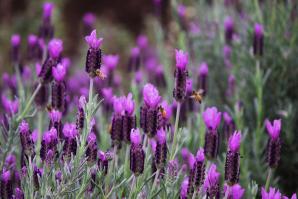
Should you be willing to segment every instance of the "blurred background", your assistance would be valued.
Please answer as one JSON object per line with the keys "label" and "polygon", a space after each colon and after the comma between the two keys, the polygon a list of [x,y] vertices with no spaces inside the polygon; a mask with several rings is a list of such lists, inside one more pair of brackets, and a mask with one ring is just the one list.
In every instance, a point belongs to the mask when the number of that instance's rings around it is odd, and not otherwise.
{"label": "blurred background", "polygon": [[[255,22],[263,22],[265,33],[265,40],[264,55],[262,59],[262,69],[266,80],[263,91],[263,106],[262,119],[283,118],[283,142],[281,163],[278,167],[274,184],[281,188],[283,192],[288,194],[298,191],[298,131],[298,77],[298,41],[297,4],[296,0],[253,0],[249,1],[233,0],[212,1],[208,0],[187,1],[153,0],[131,0],[127,1],[117,0],[57,0],[52,1],[55,5],[52,21],[55,28],[55,37],[61,38],[64,42],[63,56],[70,57],[73,68],[83,70],[87,45],[86,45],[83,37],[91,31],[86,29],[86,23],[83,16],[90,12],[94,14],[95,20],[92,26],[97,28],[100,36],[104,38],[103,51],[109,54],[119,54],[120,58],[118,70],[124,84],[129,90],[128,78],[126,69],[131,50],[135,46],[140,35],[146,35],[151,46],[159,55],[159,61],[171,70],[165,70],[165,78],[171,81],[174,67],[174,48],[188,49],[192,58],[191,64],[195,71],[199,64],[204,61],[208,63],[210,71],[208,105],[215,105],[223,109],[233,109],[236,103],[241,102],[244,108],[243,123],[248,134],[253,133],[256,125],[255,102],[254,61],[251,54],[253,26]],[[17,0],[0,0],[0,75],[4,72],[12,73],[13,69],[10,57],[11,46],[10,39],[12,34],[17,33],[21,36],[21,50],[25,55],[26,49],[27,36],[32,33],[37,34],[42,21],[42,5],[45,1]],[[235,34],[231,62],[233,69],[227,72],[224,60],[223,49],[225,45],[224,22],[227,16],[231,16],[235,22]],[[250,158],[250,162],[246,163],[251,177],[261,183],[265,181],[262,176],[263,168],[256,168],[254,156],[250,154],[245,154]],[[233,98],[227,97],[228,78],[230,72],[235,76],[237,88]],[[248,142],[246,147],[255,148],[253,142]],[[166,92],[171,99],[172,88]],[[258,163],[266,164],[263,157]],[[192,77],[196,76],[195,72],[192,72]],[[264,155],[263,149],[259,153]],[[266,145],[265,139],[262,143]]]}

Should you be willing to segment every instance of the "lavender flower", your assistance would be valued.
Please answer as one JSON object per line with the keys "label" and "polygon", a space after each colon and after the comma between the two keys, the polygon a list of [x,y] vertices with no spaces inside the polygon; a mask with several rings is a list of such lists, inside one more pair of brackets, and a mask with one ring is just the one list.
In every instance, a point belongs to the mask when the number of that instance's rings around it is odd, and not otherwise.
{"label": "lavender flower", "polygon": [[265,122],[266,128],[268,132],[270,138],[269,139],[267,147],[267,161],[270,168],[274,168],[278,166],[278,163],[280,159],[281,143],[280,137],[279,137],[281,129],[281,121],[280,119],[278,120],[274,120],[272,125],[269,120],[266,120]]}
{"label": "lavender flower", "polygon": [[47,164],[50,164],[52,162],[54,155],[56,152],[56,146],[58,143],[58,139],[57,132],[55,128],[51,128],[50,131],[45,132],[43,136],[42,142],[41,143],[40,156],[42,160],[47,162]]}
{"label": "lavender flower", "polygon": [[232,42],[233,37],[234,33],[234,22],[232,17],[228,16],[225,20],[224,22],[225,32],[225,39],[226,43],[231,44]]}
{"label": "lavender flower", "polygon": [[119,149],[121,146],[121,142],[123,138],[123,117],[125,112],[124,107],[125,102],[126,98],[124,96],[117,98],[119,97],[114,96],[113,101],[114,112],[112,120],[111,132],[112,146],[117,146]]}
{"label": "lavender flower", "polygon": [[88,135],[87,140],[87,148],[86,152],[87,160],[89,163],[94,163],[96,161],[97,157],[97,150],[96,135],[92,132]]}
{"label": "lavender flower", "polygon": [[58,64],[57,66],[52,68],[52,74],[54,78],[55,81],[52,82],[52,90],[52,108],[59,110],[60,112],[64,112],[66,104],[65,106],[66,99],[65,101],[66,89],[66,85],[64,81],[64,78],[66,74],[66,67],[62,64]]}
{"label": "lavender flower", "polygon": [[140,50],[138,47],[135,47],[131,49],[130,56],[128,63],[128,67],[129,71],[138,71],[141,63]]}
{"label": "lavender flower", "polygon": [[207,94],[208,80],[208,64],[206,62],[202,62],[199,68],[199,70],[198,87],[199,88],[203,90],[203,95],[206,95]]}
{"label": "lavender flower", "polygon": [[262,187],[261,191],[261,195],[262,199],[282,199],[282,196],[278,189],[272,188],[270,186],[269,192],[266,192],[265,188]]}
{"label": "lavender flower", "polygon": [[187,69],[186,71],[186,66],[188,63],[188,55],[187,53],[182,51],[183,50],[177,50],[176,48],[176,67],[174,77],[175,75],[175,87],[173,93],[174,98],[179,102],[182,102],[186,96],[186,81],[188,74]]}
{"label": "lavender flower", "polygon": [[84,128],[85,114],[84,109],[87,102],[86,103],[86,98],[83,96],[81,96],[79,100],[78,113],[77,111],[76,120],[76,129],[80,131]]}
{"label": "lavender flower", "polygon": [[134,115],[135,103],[132,98],[132,94],[130,92],[125,99],[123,107],[124,107],[124,114],[122,118],[122,136],[124,141],[128,143],[130,142],[130,134],[131,130],[136,128],[136,116]]}
{"label": "lavender flower", "polygon": [[15,199],[24,199],[24,194],[21,188],[17,187],[16,189],[15,187]]}
{"label": "lavender flower", "polygon": [[106,153],[102,152],[104,151],[99,151],[98,154],[99,157],[98,162],[98,168],[103,171],[103,174],[106,175],[108,171],[108,160],[106,156]]}
{"label": "lavender flower", "polygon": [[229,186],[233,185],[239,182],[240,168],[240,155],[239,150],[241,139],[241,132],[239,131],[235,131],[234,133],[229,139],[228,149],[226,157],[225,168],[225,179],[227,182]]}
{"label": "lavender flower", "polygon": [[230,186],[228,189],[226,185],[224,188],[224,189],[225,195],[228,190],[228,194],[227,192],[228,199],[241,199],[243,197],[245,190],[238,184],[234,184],[236,185]]}
{"label": "lavender flower", "polygon": [[149,137],[154,137],[157,131],[158,125],[158,105],[161,99],[161,98],[157,89],[151,84],[147,84],[144,86],[143,93],[144,104],[141,108],[140,117],[140,126]]}
{"label": "lavender flower", "polygon": [[76,138],[78,134],[78,132],[75,124],[71,124],[67,123],[64,126],[63,130],[64,140],[65,140],[63,148],[63,159],[66,160],[70,159],[72,153],[74,155],[76,154],[77,146]]}
{"label": "lavender flower", "polygon": [[0,188],[1,198],[5,199],[9,199],[12,198],[13,192],[13,188],[12,175],[10,171],[8,169],[7,171],[3,171],[1,175],[1,184]]}
{"label": "lavender flower", "polygon": [[84,32],[85,34],[89,34],[94,28],[96,17],[93,13],[87,12],[89,13],[85,13],[83,17]]}
{"label": "lavender flower", "polygon": [[62,113],[59,111],[54,109],[50,112],[49,116],[50,114],[50,120],[49,129],[54,128],[55,128],[57,132],[58,138],[62,138],[62,131],[63,127],[61,119],[62,117]]}
{"label": "lavender flower", "polygon": [[207,194],[207,198],[214,198],[218,199],[220,198],[220,194],[219,179],[220,175],[217,171],[216,169],[216,165],[212,163],[209,169],[205,180],[204,183],[203,187],[205,191]]}
{"label": "lavender flower", "polygon": [[217,108],[215,107],[210,107],[212,108],[207,108],[203,113],[203,119],[207,128],[205,136],[205,140],[204,151],[207,158],[211,159],[216,157],[218,152],[219,138],[217,131],[217,129],[220,123],[221,117],[221,113],[217,111]]}
{"label": "lavender flower", "polygon": [[52,81],[53,78],[52,73],[52,69],[54,66],[55,68],[58,63],[60,59],[61,53],[63,49],[63,44],[62,40],[58,39],[53,39],[49,42],[48,47],[48,53],[49,55],[43,64],[40,72],[38,75],[39,78],[41,83],[46,84]]}
{"label": "lavender flower", "polygon": [[142,148],[141,140],[141,136],[138,129],[133,129],[131,132],[130,139],[131,139],[130,158],[130,170],[137,176],[143,173],[144,169],[145,157],[145,153],[143,149]]}
{"label": "lavender flower", "polygon": [[[294,193],[291,198],[292,199],[297,199],[296,193]],[[288,197],[284,196],[283,195],[283,199],[290,199]]]}
{"label": "lavender flower", "polygon": [[15,63],[19,63],[20,59],[20,47],[21,39],[20,35],[16,34],[15,34],[11,36],[11,40],[12,52],[11,50],[12,61]]}
{"label": "lavender flower", "polygon": [[20,136],[20,138],[22,146],[22,150],[24,151],[25,155],[29,156],[33,156],[34,154],[34,145],[33,141],[31,137],[31,132],[29,126],[29,125],[26,121],[22,121],[19,126]]}
{"label": "lavender flower", "polygon": [[28,52],[27,56],[30,61],[41,61],[43,56],[43,51],[44,45],[43,41],[39,39],[36,35],[32,34],[31,33],[28,37],[27,41],[28,45],[27,54]]}
{"label": "lavender flower", "polygon": [[[37,94],[34,99],[34,101],[37,107],[40,108],[45,107],[47,105],[49,96],[49,86],[46,84],[42,84]],[[37,89],[35,88],[39,85],[35,84],[34,88]]]}
{"label": "lavender flower", "polygon": [[86,71],[89,75],[92,79],[93,78],[98,75],[99,75],[101,66],[101,57],[102,57],[100,48],[103,40],[102,38],[97,38],[96,35],[96,30],[93,30],[90,35],[85,37],[86,42],[88,43],[89,47],[87,54],[86,61]]}
{"label": "lavender flower", "polygon": [[50,2],[45,2],[43,5],[43,22],[39,30],[39,36],[45,40],[52,39],[54,35],[54,28],[52,24],[51,23],[52,12],[54,7],[54,4]]}
{"label": "lavender flower", "polygon": [[264,32],[263,27],[262,25],[257,23],[258,24],[255,24],[254,28],[253,45],[253,54],[256,56],[262,56],[263,54],[264,38]]}
{"label": "lavender flower", "polygon": [[161,129],[157,131],[156,138],[157,141],[155,155],[155,164],[158,169],[163,169],[166,163],[167,155],[167,149],[166,136],[166,132],[162,129]]}
{"label": "lavender flower", "polygon": [[2,105],[4,109],[9,115],[13,115],[17,113],[19,109],[19,103],[18,99],[13,100],[13,101],[8,99],[5,95],[2,95],[1,99],[2,101]]}
{"label": "lavender flower", "polygon": [[180,192],[180,198],[183,199],[187,199],[188,197],[188,192],[187,194],[189,185],[189,179],[187,178],[185,178],[182,183],[181,185]]}

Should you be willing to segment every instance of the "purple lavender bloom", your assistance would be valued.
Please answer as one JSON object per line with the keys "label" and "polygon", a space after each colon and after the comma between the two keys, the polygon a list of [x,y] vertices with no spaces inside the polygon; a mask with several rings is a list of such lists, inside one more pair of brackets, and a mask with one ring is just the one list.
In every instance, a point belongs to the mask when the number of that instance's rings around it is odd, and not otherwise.
{"label": "purple lavender bloom", "polygon": [[167,155],[167,149],[166,136],[166,132],[162,129],[161,129],[157,131],[156,137],[157,143],[155,153],[155,158],[154,156],[155,162],[155,164],[158,169],[163,169],[166,163]]}
{"label": "purple lavender bloom", "polygon": [[44,45],[43,41],[39,39],[36,35],[32,34],[30,34],[27,39],[28,45],[27,54],[28,52],[27,56],[30,61],[41,61],[43,55],[43,51]]}
{"label": "purple lavender bloom", "polygon": [[221,112],[218,112],[217,108],[215,107],[210,107],[212,108],[207,108],[203,113],[203,119],[205,123],[206,126],[210,132],[216,132],[217,129],[220,123],[221,119]]}
{"label": "purple lavender bloom", "polygon": [[104,175],[106,175],[108,171],[108,160],[106,156],[106,153],[102,151],[99,151],[98,154],[99,157],[98,162],[98,166],[100,170],[102,170]]}
{"label": "purple lavender bloom", "polygon": [[241,139],[241,132],[239,131],[235,131],[233,135],[229,138],[228,149],[226,157],[225,168],[225,179],[230,186],[235,184],[239,182],[240,168],[240,155],[239,150]]}
{"label": "purple lavender bloom", "polygon": [[57,66],[52,68],[52,72],[54,79],[58,82],[59,82],[63,81],[66,74],[66,67],[62,64],[58,63],[60,64],[57,64]]}
{"label": "purple lavender bloom", "polygon": [[83,129],[85,120],[85,108],[87,101],[86,103],[86,98],[83,96],[81,96],[79,100],[78,113],[77,111],[76,120],[76,129],[80,131]]}
{"label": "purple lavender bloom", "polygon": [[87,148],[86,152],[87,160],[89,163],[94,163],[96,161],[97,155],[97,150],[96,135],[92,132],[88,135],[87,140]]}
{"label": "purple lavender bloom", "polygon": [[43,136],[40,152],[40,156],[42,160],[48,162],[46,163],[50,163],[53,159],[54,155],[56,151],[56,146],[58,143],[58,139],[57,132],[55,128],[51,128],[50,131],[45,132]]}
{"label": "purple lavender bloom", "polygon": [[84,14],[83,19],[84,24],[92,27],[94,25],[96,18],[97,17],[93,14],[94,13],[88,12]]}
{"label": "purple lavender bloom", "polygon": [[235,83],[236,79],[235,81],[235,76],[231,74],[230,74],[228,78],[228,88],[226,93],[228,97],[229,95],[230,97],[234,95],[235,91]]}
{"label": "purple lavender bloom", "polygon": [[161,98],[157,89],[151,84],[146,84],[144,87],[143,92],[144,106],[141,107],[140,120],[140,126],[149,137],[154,137],[157,131],[159,121],[158,118],[158,105],[161,99]]}
{"label": "purple lavender bloom", "polygon": [[16,34],[15,34],[11,36],[11,47],[12,45],[11,56],[12,60],[14,63],[18,63],[20,60],[20,46],[21,40],[20,35]]}
{"label": "purple lavender bloom", "polygon": [[199,88],[203,90],[203,94],[205,95],[207,94],[208,80],[208,64],[205,62],[204,62],[200,64],[198,72],[199,74],[198,84],[198,88]]}
{"label": "purple lavender bloom", "polygon": [[65,100],[66,92],[66,83],[64,82],[64,78],[66,74],[66,68],[64,65],[60,64],[56,65],[58,66],[52,68],[52,73],[55,80],[55,81],[52,82],[52,96],[51,100],[52,104],[52,108],[57,109],[62,112],[66,111],[65,110],[66,104],[65,105],[66,99]]}
{"label": "purple lavender bloom", "polygon": [[13,188],[12,175],[10,171],[8,170],[6,171],[2,171],[1,178],[1,186],[0,188],[1,198],[5,199],[9,199],[12,198],[13,194]]}
{"label": "purple lavender bloom", "polygon": [[124,105],[126,100],[125,96],[119,97],[114,96],[113,99],[114,114],[113,115],[112,122],[111,133],[112,145],[117,147],[120,148],[122,139],[123,139],[123,122],[122,115],[123,117],[125,112],[124,107]]}
{"label": "purple lavender bloom", "polygon": [[18,187],[16,188],[15,189],[15,199],[24,199],[24,194],[22,190],[20,190],[22,189]]}
{"label": "purple lavender bloom", "polygon": [[71,123],[66,123],[63,128],[63,133],[65,141],[64,143],[63,150],[63,159],[66,160],[70,159],[72,153],[74,155],[76,154],[77,146],[76,138],[78,134],[78,132],[76,128],[76,125]]}
{"label": "purple lavender bloom", "polygon": [[216,165],[212,163],[209,169],[203,186],[204,190],[207,194],[207,198],[220,198],[220,192],[219,181],[220,173],[217,172]]}
{"label": "purple lavender bloom", "polygon": [[185,5],[181,4],[179,4],[177,8],[177,12],[180,18],[184,18],[186,15],[186,9]]}
{"label": "purple lavender bloom", "polygon": [[264,38],[264,30],[262,25],[257,23],[256,23],[254,27],[253,45],[253,54],[256,56],[262,56],[263,54]]}
{"label": "purple lavender bloom", "polygon": [[281,129],[281,121],[280,119],[278,120],[274,120],[272,125],[269,120],[266,120],[265,122],[266,128],[270,137],[270,138],[267,145],[267,161],[269,165],[269,167],[274,168],[278,166],[278,163],[280,159],[281,145],[280,133]]}
{"label": "purple lavender bloom", "polygon": [[137,44],[140,49],[144,49],[148,47],[148,37],[145,35],[139,35],[137,38]]}
{"label": "purple lavender bloom", "polygon": [[116,67],[119,61],[119,55],[114,55],[110,54],[112,55],[104,55],[103,58],[103,64],[107,67],[109,71],[113,71]]}
{"label": "purple lavender bloom", "polygon": [[135,47],[131,49],[130,56],[128,63],[128,70],[131,71],[138,71],[141,63],[140,50],[140,48],[139,47]]}
{"label": "purple lavender bloom", "polygon": [[229,190],[227,186],[229,185],[225,185],[224,190],[225,195],[228,190],[228,193],[227,194],[229,199],[241,199],[243,196],[245,191],[239,184],[235,184],[235,185],[229,187]]}
{"label": "purple lavender bloom", "polygon": [[224,121],[224,125],[223,127],[225,138],[228,140],[232,134],[235,130],[235,124],[232,117],[226,112],[224,112],[223,115]]}
{"label": "purple lavender bloom", "polygon": [[270,187],[269,192],[266,192],[265,188],[263,186],[261,190],[261,195],[262,199],[282,199],[282,196],[278,189],[277,189]]}
{"label": "purple lavender bloom", "polygon": [[186,199],[188,198],[188,194],[189,180],[188,178],[185,178],[182,183],[181,185],[180,192],[180,198],[182,199]]}
{"label": "purple lavender bloom", "polygon": [[5,168],[8,169],[15,168],[16,166],[16,159],[15,155],[11,154],[10,154],[6,157],[5,162]]}
{"label": "purple lavender bloom", "polygon": [[25,121],[24,120],[20,123],[19,128],[20,134],[20,138],[22,146],[22,148],[24,152],[27,156],[32,156],[34,153],[34,144],[32,139],[31,138],[31,132],[29,126],[29,124]]}
{"label": "purple lavender bloom", "polygon": [[43,19],[46,21],[50,21],[51,15],[52,17],[52,13],[54,6],[55,5],[51,2],[45,2],[43,5]]}
{"label": "purple lavender bloom", "polygon": [[138,129],[132,129],[130,136],[131,143],[130,154],[130,168],[133,173],[137,176],[143,173],[144,170],[145,154],[144,150],[142,148],[142,143],[141,145],[142,139],[141,141],[141,136]]}
{"label": "purple lavender bloom", "polygon": [[125,112],[124,116],[122,118],[122,135],[125,142],[129,143],[130,141],[130,134],[131,130],[136,128],[136,116],[134,115],[135,103],[132,97],[132,95],[130,92],[125,99],[123,105]]}
{"label": "purple lavender bloom", "polygon": [[52,59],[58,59],[60,57],[61,53],[63,50],[63,44],[62,40],[58,39],[53,39],[49,42],[48,46],[48,50],[49,54]]}
{"label": "purple lavender bloom", "polygon": [[88,52],[87,53],[85,70],[92,78],[98,75],[102,75],[104,74],[100,73],[101,63],[101,56],[102,58],[101,51],[100,46],[101,46],[103,39],[104,38],[97,38],[96,34],[96,30],[93,30],[90,35],[85,37],[85,40],[89,46]]}
{"label": "purple lavender bloom", "polygon": [[56,129],[57,133],[59,138],[62,138],[62,133],[63,127],[61,119],[62,119],[62,113],[59,111],[54,109],[50,112],[49,117],[50,115],[50,120],[49,129],[54,128]]}
{"label": "purple lavender bloom", "polygon": [[[292,199],[297,199],[296,193],[294,193],[291,198]],[[283,199],[290,199],[286,196],[283,196]]]}
{"label": "purple lavender bloom", "polygon": [[232,43],[232,41],[234,33],[234,22],[232,17],[228,16],[225,20],[224,22],[225,32],[225,39],[228,44]]}
{"label": "purple lavender bloom", "polygon": [[1,98],[2,102],[2,105],[5,111],[11,115],[16,114],[18,111],[19,106],[19,102],[18,99],[13,100],[15,101],[10,100],[4,95],[3,94]]}
{"label": "purple lavender bloom", "polygon": [[186,71],[186,66],[188,63],[188,53],[181,51],[183,50],[177,50],[176,48],[176,67],[174,75],[175,77],[175,87],[173,93],[173,95],[176,100],[176,101],[181,102],[185,99],[186,95],[186,82],[188,74],[187,69]]}

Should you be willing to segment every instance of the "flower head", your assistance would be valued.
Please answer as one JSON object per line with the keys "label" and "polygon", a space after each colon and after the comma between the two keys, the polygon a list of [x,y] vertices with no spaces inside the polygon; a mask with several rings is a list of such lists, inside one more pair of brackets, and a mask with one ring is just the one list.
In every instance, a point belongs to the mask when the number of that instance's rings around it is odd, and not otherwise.
{"label": "flower head", "polygon": [[114,96],[113,99],[113,103],[114,113],[117,115],[124,115],[125,111],[125,107],[124,106],[126,102],[126,100],[125,96],[118,97]]}
{"label": "flower head", "polygon": [[45,134],[43,136],[43,140],[48,144],[57,139],[57,130],[55,128],[51,128],[50,131],[45,132]]}
{"label": "flower head", "polygon": [[216,130],[220,123],[221,119],[221,112],[218,112],[217,108],[215,107],[210,107],[212,108],[207,108],[203,113],[203,119],[205,123],[205,124],[208,128],[208,129],[212,131]]}
{"label": "flower head", "polygon": [[21,41],[21,39],[20,35],[16,34],[13,34],[11,37],[11,45],[14,47],[19,46]]}
{"label": "flower head", "polygon": [[139,130],[140,129],[132,129],[131,131],[130,138],[132,143],[136,145],[141,144],[141,136]]}
{"label": "flower head", "polygon": [[13,100],[15,101],[10,100],[4,95],[3,94],[1,98],[3,107],[4,108],[6,112],[15,114],[16,113],[18,112],[19,104],[19,103],[18,99]]}
{"label": "flower head", "polygon": [[[298,199],[297,198],[296,193],[294,193],[290,199]],[[284,196],[283,195],[283,199],[289,199],[288,197]]]}
{"label": "flower head", "polygon": [[139,56],[140,52],[140,51],[139,47],[135,47],[131,49],[131,55],[132,57],[136,57]]}
{"label": "flower head", "polygon": [[87,12],[83,17],[83,22],[87,25],[92,26],[94,23],[96,18],[94,14],[89,12]]}
{"label": "flower head", "polygon": [[182,183],[181,185],[180,192],[180,197],[183,199],[187,198],[187,192],[189,181],[189,179],[187,178],[185,178]]}
{"label": "flower head", "polygon": [[112,55],[107,55],[103,56],[103,62],[106,67],[110,70],[116,69],[115,68],[117,65],[119,61],[119,55],[114,55],[110,54]]}
{"label": "flower head", "polygon": [[134,100],[132,98],[132,93],[129,93],[126,98],[124,104],[124,108],[126,113],[131,116],[133,114],[135,106]]}
{"label": "flower head", "polygon": [[69,138],[73,138],[77,136],[78,132],[76,128],[76,125],[72,123],[66,123],[63,128],[63,133],[65,137]]}
{"label": "flower head", "polygon": [[202,76],[207,76],[208,74],[208,70],[209,72],[208,68],[208,64],[205,62],[204,62],[200,64],[199,69],[199,75]]}
{"label": "flower head", "polygon": [[220,175],[221,174],[217,172],[217,168],[215,164],[211,164],[211,165],[207,174],[206,178],[204,182],[204,189],[205,191],[209,188],[216,186],[218,183]]}
{"label": "flower head", "polygon": [[150,139],[150,144],[152,152],[153,153],[157,152],[156,151],[156,147],[157,145],[156,140],[152,139]]}
{"label": "flower head", "polygon": [[274,140],[278,138],[280,134],[281,128],[281,119],[277,119],[279,120],[275,120],[274,119],[273,124],[268,120],[265,121],[266,128],[271,138],[272,139]]}
{"label": "flower head", "polygon": [[224,121],[228,124],[230,124],[232,121],[232,117],[228,114],[230,113],[224,112],[223,115]]}
{"label": "flower head", "polygon": [[66,74],[66,67],[62,64],[59,63],[57,66],[52,68],[52,74],[54,78],[57,82],[63,81]]}
{"label": "flower head", "polygon": [[29,131],[29,125],[24,119],[19,126],[20,133],[28,133]]}
{"label": "flower head", "polygon": [[48,47],[48,49],[50,57],[54,59],[56,59],[60,56],[62,51],[63,51],[63,44],[62,40],[58,39],[53,39],[49,42]]}
{"label": "flower head", "polygon": [[240,146],[241,138],[241,132],[239,131],[235,131],[233,135],[231,135],[231,137],[229,139],[229,149],[233,152],[238,152]]}
{"label": "flower head", "polygon": [[162,129],[160,129],[157,131],[156,138],[159,144],[164,144],[166,141],[166,134],[164,130]]}
{"label": "flower head", "polygon": [[51,121],[56,122],[61,121],[62,115],[63,114],[59,111],[54,109],[50,112],[49,116],[50,114],[50,117]]}
{"label": "flower head", "polygon": [[36,35],[32,34],[30,34],[27,39],[29,46],[35,46],[33,45],[37,44],[38,40],[38,37]]}
{"label": "flower head", "polygon": [[85,96],[81,96],[79,99],[79,107],[83,109],[84,109],[85,105],[86,107],[87,102]]}
{"label": "flower head", "polygon": [[49,19],[51,17],[53,8],[54,8],[54,4],[50,2],[45,2],[43,5],[43,15],[44,19]]}
{"label": "flower head", "polygon": [[4,171],[1,176],[1,180],[5,182],[6,183],[10,180],[11,176],[11,172],[8,170],[6,171]]}
{"label": "flower head", "polygon": [[282,196],[278,189],[277,189],[270,187],[269,192],[266,192],[265,188],[263,187],[262,186],[261,193],[262,199],[282,199]]}
{"label": "flower head", "polygon": [[197,152],[196,156],[196,160],[200,162],[203,162],[205,158],[204,151],[203,147],[202,149],[201,147]]}
{"label": "flower head", "polygon": [[154,85],[153,87],[153,85],[149,83],[145,85],[143,91],[143,95],[144,101],[146,105],[152,108],[156,108],[156,107],[160,101],[161,100],[161,96],[160,96],[158,91]]}
{"label": "flower head", "polygon": [[179,4],[177,8],[177,10],[179,17],[183,17],[181,18],[185,17],[186,13],[186,9],[185,5],[181,4]]}
{"label": "flower head", "polygon": [[96,141],[96,135],[92,132],[88,135],[87,140],[88,144],[94,144]]}
{"label": "flower head", "polygon": [[260,24],[256,23],[254,27],[254,31],[255,35],[259,37],[263,36],[264,32],[263,26]]}
{"label": "flower head", "polygon": [[187,64],[188,64],[188,53],[185,52],[181,50],[176,49],[175,51],[176,53],[176,66],[181,69],[185,69]]}
{"label": "flower head", "polygon": [[143,49],[147,47],[148,45],[148,39],[146,35],[139,35],[137,39],[137,43],[139,48]]}
{"label": "flower head", "polygon": [[227,189],[227,185],[225,185],[224,190],[224,192],[228,191],[228,198],[235,199],[241,199],[243,196],[245,191],[239,184],[235,184],[235,185],[229,187],[231,188]]}
{"label": "flower head", "polygon": [[101,46],[103,39],[104,38],[97,38],[96,34],[96,30],[93,30],[90,35],[85,37],[85,40],[88,44],[90,48],[97,49]]}

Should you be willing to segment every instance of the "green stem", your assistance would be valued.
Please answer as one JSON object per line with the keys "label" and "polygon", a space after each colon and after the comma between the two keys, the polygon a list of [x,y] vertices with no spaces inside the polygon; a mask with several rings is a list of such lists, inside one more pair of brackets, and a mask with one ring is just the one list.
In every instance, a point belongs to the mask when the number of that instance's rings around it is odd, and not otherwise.
{"label": "green stem", "polygon": [[174,132],[173,142],[171,152],[170,160],[173,160],[174,158],[177,145],[177,141],[178,127],[180,114],[181,104],[182,103],[178,102],[177,107],[176,117],[175,121]]}
{"label": "green stem", "polygon": [[129,158],[130,149],[129,145],[126,145],[125,161],[124,174],[124,175],[127,179],[129,176],[129,160],[128,162]]}
{"label": "green stem", "polygon": [[36,160],[37,164],[38,164],[40,160],[40,156],[38,152],[40,151],[41,146],[42,134],[43,118],[43,113],[44,112],[40,111],[38,113],[38,138],[36,148]]}
{"label": "green stem", "polygon": [[29,110],[30,107],[32,103],[35,98],[35,97],[39,91],[42,85],[41,84],[40,82],[32,95],[29,100],[25,107],[25,108],[22,113],[21,113],[17,119],[17,123],[19,123],[25,116]]}
{"label": "green stem", "polygon": [[160,168],[159,170],[158,168],[155,174],[155,177],[152,188],[151,189],[150,194],[151,196],[154,191],[157,183],[157,182],[160,172]]}
{"label": "green stem", "polygon": [[17,82],[18,86],[18,92],[19,96],[23,101],[25,97],[25,91],[22,83],[20,71],[17,63],[15,63],[14,66],[16,73]]}
{"label": "green stem", "polygon": [[273,172],[271,168],[269,168],[268,171],[268,173],[265,186],[266,191],[268,191],[269,190],[270,182],[272,174],[272,172]]}

